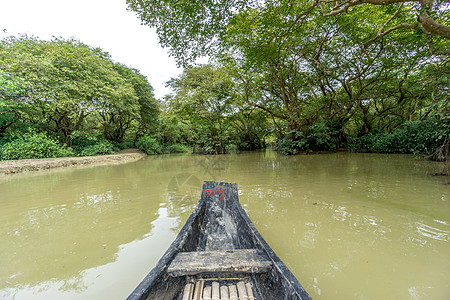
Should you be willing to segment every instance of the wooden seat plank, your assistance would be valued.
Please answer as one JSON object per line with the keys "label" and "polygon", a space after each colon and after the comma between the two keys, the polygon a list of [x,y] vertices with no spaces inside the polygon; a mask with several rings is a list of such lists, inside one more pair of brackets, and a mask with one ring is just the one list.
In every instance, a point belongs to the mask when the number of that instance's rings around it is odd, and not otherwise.
{"label": "wooden seat plank", "polygon": [[218,251],[179,252],[168,268],[167,272],[172,276],[175,277],[190,275],[195,275],[203,273],[262,273],[270,271],[272,267],[272,263],[263,252],[255,249],[234,249],[236,250]]}

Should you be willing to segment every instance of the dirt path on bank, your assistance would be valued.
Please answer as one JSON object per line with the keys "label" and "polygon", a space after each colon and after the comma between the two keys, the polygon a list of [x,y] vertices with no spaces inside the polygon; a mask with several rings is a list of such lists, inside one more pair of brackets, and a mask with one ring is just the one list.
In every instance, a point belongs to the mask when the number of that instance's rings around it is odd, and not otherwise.
{"label": "dirt path on bank", "polygon": [[0,175],[27,172],[34,172],[44,170],[59,168],[99,165],[119,164],[134,161],[140,159],[147,155],[137,149],[126,149],[116,154],[99,156],[79,157],[56,158],[42,159],[10,160],[12,161],[0,161]]}

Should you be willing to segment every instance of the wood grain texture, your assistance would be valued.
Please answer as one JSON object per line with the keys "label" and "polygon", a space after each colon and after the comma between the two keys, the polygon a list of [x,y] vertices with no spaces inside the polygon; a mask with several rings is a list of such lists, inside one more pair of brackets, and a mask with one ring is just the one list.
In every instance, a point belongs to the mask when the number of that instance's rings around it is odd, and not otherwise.
{"label": "wood grain texture", "polygon": [[272,263],[263,252],[255,249],[236,249],[238,250],[222,251],[181,252],[177,255],[168,268],[167,272],[172,276],[177,277],[179,276],[194,275],[205,273],[262,273],[270,271]]}

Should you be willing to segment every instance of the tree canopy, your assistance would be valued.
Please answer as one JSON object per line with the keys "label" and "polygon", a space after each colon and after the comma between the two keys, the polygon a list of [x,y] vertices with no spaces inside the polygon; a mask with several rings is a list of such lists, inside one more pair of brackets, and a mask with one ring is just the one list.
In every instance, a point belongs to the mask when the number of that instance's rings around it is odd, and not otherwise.
{"label": "tree canopy", "polygon": [[[448,85],[449,14],[450,8],[445,1],[413,0],[298,1],[278,0],[255,1],[251,0],[221,1],[146,1],[128,0],[129,9],[135,11],[144,23],[156,29],[162,45],[168,48],[179,64],[187,66],[194,63],[199,56],[208,55],[214,66],[229,78],[228,94],[235,97],[234,103],[240,103],[264,113],[275,139],[291,141],[290,146],[297,145],[297,151],[324,148],[329,150],[346,145],[353,139],[367,135],[393,131],[409,122],[427,122],[434,118],[445,125],[446,116],[433,114],[444,98],[448,100],[448,90],[442,87]],[[210,97],[199,88],[189,88],[190,94],[174,85],[174,93],[171,97],[172,109],[185,105],[189,110],[187,115],[205,116],[196,99],[207,102]],[[189,78],[185,74],[171,83],[185,82]],[[174,99],[181,99],[178,106],[173,106]],[[319,142],[320,135],[328,142]],[[221,121],[229,116],[223,115]]]}
{"label": "tree canopy", "polygon": [[142,135],[157,119],[158,105],[153,95],[153,89],[145,77],[135,70],[113,61],[109,54],[98,48],[93,48],[76,40],[67,40],[56,38],[48,42],[32,37],[24,36],[6,38],[0,42],[0,100],[1,105],[0,134],[4,136],[7,130],[11,133],[23,127],[32,127],[46,132],[50,135],[56,137],[70,147],[75,139],[98,138],[117,143],[124,142],[127,136]]}
{"label": "tree canopy", "polygon": [[[445,1],[419,0],[380,0],[324,1],[257,0],[199,1],[169,0],[162,1],[128,0],[129,9],[135,11],[144,23],[156,28],[160,41],[185,69],[182,74],[166,83],[174,91],[162,99],[154,100],[152,87],[139,71],[116,62],[102,49],[90,47],[76,40],[55,39],[44,41],[31,37],[11,37],[0,41],[0,144],[21,143],[36,143],[48,135],[50,146],[57,140],[78,153],[105,152],[123,144],[134,145],[151,154],[186,151],[190,148],[199,153],[219,154],[239,150],[253,150],[272,143],[279,152],[290,154],[313,151],[335,151],[342,148],[354,150],[399,153],[425,153],[437,160],[445,160],[450,156],[449,57],[448,19],[450,8]],[[207,55],[211,63],[200,65],[195,63],[198,58]],[[19,140],[17,132],[26,134],[26,139]]]}
{"label": "tree canopy", "polygon": [[[162,45],[169,48],[170,52],[180,64],[186,64],[203,55],[211,55],[214,49],[221,45],[222,40],[227,34],[230,24],[243,21],[243,17],[251,15],[264,15],[273,26],[282,25],[283,29],[273,31],[272,38],[295,34],[296,30],[315,18],[329,18],[347,16],[353,17],[356,23],[368,23],[363,19],[371,15],[366,12],[371,11],[377,17],[377,21],[370,24],[377,30],[367,39],[376,39],[398,31],[406,31],[413,35],[420,35],[429,40],[430,47],[435,48],[432,44],[441,43],[441,39],[450,39],[450,8],[447,2],[443,0],[375,0],[333,1],[317,0],[299,1],[281,0],[277,1],[269,0],[262,1],[250,0],[193,1],[163,0],[150,1],[140,0],[127,0],[129,9],[137,13],[141,19],[143,23],[156,28]],[[264,31],[266,27],[259,27],[253,26],[254,32],[257,36],[260,30]],[[280,17],[284,17],[282,22],[278,24]]]}

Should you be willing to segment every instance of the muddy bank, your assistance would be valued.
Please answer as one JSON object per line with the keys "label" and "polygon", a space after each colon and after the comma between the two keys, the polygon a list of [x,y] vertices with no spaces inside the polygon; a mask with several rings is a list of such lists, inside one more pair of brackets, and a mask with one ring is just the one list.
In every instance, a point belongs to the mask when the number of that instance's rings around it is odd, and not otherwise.
{"label": "muddy bank", "polygon": [[136,149],[126,149],[116,154],[99,156],[79,157],[56,158],[44,159],[32,159],[12,161],[0,161],[0,175],[5,174],[12,174],[26,172],[34,172],[38,171],[58,168],[75,167],[97,165],[119,164],[134,161],[140,159],[147,155]]}

